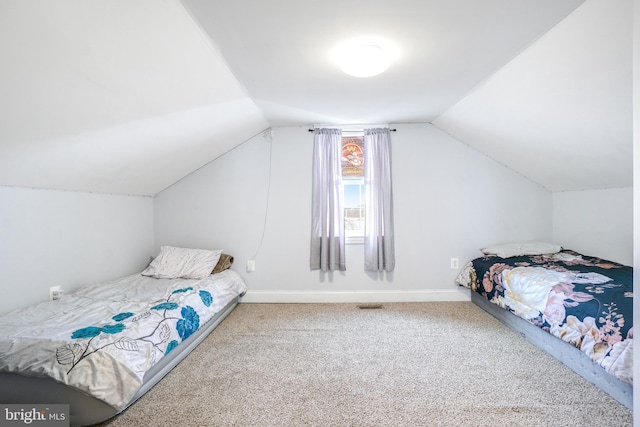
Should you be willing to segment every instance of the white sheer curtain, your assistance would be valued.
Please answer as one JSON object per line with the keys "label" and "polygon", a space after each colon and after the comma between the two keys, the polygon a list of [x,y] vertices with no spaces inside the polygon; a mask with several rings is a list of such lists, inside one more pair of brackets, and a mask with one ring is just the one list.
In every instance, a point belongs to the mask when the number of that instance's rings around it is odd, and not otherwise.
{"label": "white sheer curtain", "polygon": [[393,271],[395,265],[394,242],[394,227],[393,216],[390,147],[390,132],[388,128],[365,129],[364,136],[365,165],[364,169],[365,179],[365,238],[364,242],[365,260],[365,270],[372,271]]}
{"label": "white sheer curtain", "polygon": [[345,258],[345,249],[342,176],[341,161],[342,143],[341,139],[342,133],[340,129],[323,129],[315,129],[312,185],[312,226],[310,266],[312,270],[321,270],[326,271],[337,270],[346,271]]}

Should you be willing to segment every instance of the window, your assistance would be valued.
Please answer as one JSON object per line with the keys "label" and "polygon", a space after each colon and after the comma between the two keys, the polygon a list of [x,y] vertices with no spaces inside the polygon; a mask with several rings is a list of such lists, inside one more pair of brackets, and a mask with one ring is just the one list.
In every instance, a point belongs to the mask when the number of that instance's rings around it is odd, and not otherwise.
{"label": "window", "polygon": [[365,223],[365,197],[364,174],[364,147],[363,134],[350,133],[349,136],[342,135],[342,175],[343,181],[345,236],[347,244],[362,244],[364,241]]}
{"label": "window", "polygon": [[322,128],[314,130],[314,149],[312,177],[312,213],[310,255],[310,269],[323,271],[346,270],[345,253],[345,243],[355,243],[359,240],[364,246],[364,266],[366,271],[389,272],[394,270],[395,265],[390,150],[389,128],[369,128],[358,133],[350,132],[345,135],[340,128]]}

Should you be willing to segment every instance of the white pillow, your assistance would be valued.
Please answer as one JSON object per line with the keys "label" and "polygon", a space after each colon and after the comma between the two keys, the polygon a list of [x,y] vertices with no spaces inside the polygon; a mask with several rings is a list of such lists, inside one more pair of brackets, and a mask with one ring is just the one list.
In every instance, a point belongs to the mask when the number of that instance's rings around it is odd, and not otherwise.
{"label": "white pillow", "polygon": [[208,250],[183,248],[168,246],[162,246],[160,253],[141,274],[147,276],[158,278],[169,278],[167,279],[179,278],[200,279],[209,276],[219,260],[222,250]]}
{"label": "white pillow", "polygon": [[549,243],[536,241],[530,241],[528,242],[518,242],[495,245],[489,246],[481,249],[481,252],[486,255],[496,255],[502,258],[524,255],[541,255],[545,254],[556,253],[562,250],[561,246]]}

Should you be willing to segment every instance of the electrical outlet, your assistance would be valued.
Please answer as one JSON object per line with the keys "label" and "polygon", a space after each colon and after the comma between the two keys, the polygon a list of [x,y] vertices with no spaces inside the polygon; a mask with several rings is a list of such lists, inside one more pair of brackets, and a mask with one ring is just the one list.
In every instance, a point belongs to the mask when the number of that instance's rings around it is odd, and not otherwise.
{"label": "electrical outlet", "polygon": [[459,267],[459,259],[457,258],[451,258],[450,263],[450,268],[453,269],[458,269]]}
{"label": "electrical outlet", "polygon": [[247,272],[254,272],[255,270],[255,261],[253,260],[248,260],[247,263],[246,268]]}
{"label": "electrical outlet", "polygon": [[51,301],[60,299],[63,293],[61,286],[53,286],[55,287],[50,287],[49,292],[49,300]]}

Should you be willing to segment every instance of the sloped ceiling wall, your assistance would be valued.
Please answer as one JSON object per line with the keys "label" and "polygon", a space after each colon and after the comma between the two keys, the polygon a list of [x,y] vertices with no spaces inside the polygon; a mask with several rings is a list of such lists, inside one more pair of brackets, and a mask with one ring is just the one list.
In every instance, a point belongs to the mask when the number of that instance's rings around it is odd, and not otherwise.
{"label": "sloped ceiling wall", "polygon": [[[631,0],[483,0],[320,1],[258,0],[96,0],[3,0],[0,4],[0,185],[140,195],[153,195],[269,126],[356,123],[429,122],[553,191],[631,186],[631,77]],[[345,37],[372,32],[391,38],[402,47],[403,55],[383,76],[362,80],[343,75],[327,58],[328,48]]]}
{"label": "sloped ceiling wall", "polygon": [[267,121],[229,69],[214,45],[203,35],[179,2],[147,0],[84,1],[80,0],[37,1],[27,0],[4,0],[0,5],[0,50],[2,61],[0,68],[0,184],[7,185],[141,195],[152,195],[243,141],[268,127]]}
{"label": "sloped ceiling wall", "polygon": [[626,0],[588,1],[433,122],[438,127],[553,191],[596,189],[632,186],[633,173],[632,138],[632,103],[633,3]]}

